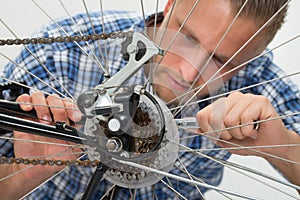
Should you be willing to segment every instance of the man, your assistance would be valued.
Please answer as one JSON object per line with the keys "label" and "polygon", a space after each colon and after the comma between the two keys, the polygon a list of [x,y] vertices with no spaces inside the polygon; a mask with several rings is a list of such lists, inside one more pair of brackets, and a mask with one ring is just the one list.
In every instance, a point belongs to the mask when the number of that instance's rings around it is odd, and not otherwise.
{"label": "man", "polygon": [[[231,69],[260,54],[266,47],[282,24],[286,12],[286,8],[280,13],[268,27],[261,32],[223,68],[222,67],[272,15],[285,4],[281,1],[249,1],[238,18],[233,24],[223,41],[218,46],[218,43],[242,6],[244,1],[217,0],[201,0],[196,7],[186,23],[183,22],[196,1],[177,0],[173,13],[171,12],[174,1],[169,0],[164,11],[164,20],[160,21],[158,26],[177,31],[184,24],[181,32],[186,40],[183,44],[191,42],[195,51],[171,49],[164,58],[157,69],[153,73],[153,87],[157,95],[165,101],[169,102],[186,92],[189,87],[199,87],[221,68],[220,74],[227,74],[218,81],[212,82],[197,94],[199,98],[219,92],[220,83],[225,82],[223,90],[229,91],[266,80],[281,76],[282,72],[271,62],[271,54],[267,54],[250,63],[241,70],[230,71]],[[284,120],[285,126],[281,120],[273,120],[269,122],[262,123],[254,130],[252,125],[228,130],[224,128],[271,118],[288,111],[300,111],[298,91],[292,83],[283,79],[265,86],[247,90],[253,94],[234,93],[225,98],[221,98],[210,105],[204,104],[200,106],[197,118],[201,128],[199,132],[205,133],[214,130],[223,129],[218,136],[223,140],[217,140],[217,144],[224,147],[232,146],[227,141],[243,146],[254,145],[286,144],[299,142],[299,137],[296,132],[300,119],[296,116]],[[29,45],[30,49],[60,80],[64,80],[64,86],[77,98],[81,92],[92,88],[103,81],[103,74],[74,43],[41,45]],[[84,191],[92,170],[70,167],[54,179],[31,194],[33,199],[73,199]],[[81,118],[80,113],[75,113],[51,107],[52,105],[59,106],[72,107],[65,101],[59,100],[56,95],[51,95],[46,98],[41,92],[35,92],[31,96],[23,95],[18,98],[18,102],[29,102],[35,105],[50,105],[50,110],[46,107],[22,105],[23,110],[35,109],[40,119],[51,121],[51,112],[54,121],[77,121]],[[7,192],[13,188],[13,194],[6,199],[19,198],[61,168],[41,167],[35,167],[6,181],[3,187]],[[185,152],[179,154],[180,158],[192,174],[212,185],[218,185],[222,176],[223,166],[211,160]],[[16,157],[25,157],[29,155],[51,155],[64,150],[60,147],[15,142],[14,148],[7,142],[1,146],[1,154],[8,155],[13,151]],[[111,29],[105,32],[126,31],[143,27],[142,19],[132,13],[120,12],[106,12],[106,17]],[[153,198],[156,194],[159,199],[175,198],[176,194],[160,182],[155,186],[136,190],[136,199]],[[21,70],[17,70],[13,64],[6,66],[5,75],[9,78],[24,82],[41,90],[52,92],[51,90]],[[52,82],[53,78],[49,76],[36,60],[23,51],[16,61],[25,65],[28,69],[47,82]],[[297,184],[300,171],[298,165],[294,165],[263,155],[292,181]],[[184,183],[171,180],[172,186],[179,192],[188,199],[199,199],[202,195],[192,186]],[[184,141],[185,145],[194,149],[212,147],[214,143],[207,138],[200,136],[188,141]],[[296,148],[280,148],[280,150],[260,149],[263,152],[281,156],[286,154],[287,158],[297,161]],[[113,74],[126,64],[121,58],[122,55],[114,55],[113,50],[109,49],[108,54],[114,56],[109,70]],[[19,165],[1,166],[1,175],[9,174],[25,167]],[[130,81],[137,84],[143,84],[145,74],[149,74],[149,69],[137,73]],[[95,199],[100,198],[111,185],[103,180],[97,189]],[[226,160],[230,154],[226,151],[209,151],[207,155],[216,158]],[[46,37],[52,33],[56,34],[60,30],[53,24],[41,31],[41,36]],[[87,21],[87,16],[77,14],[78,23],[88,34]],[[207,51],[208,55],[212,55],[213,64],[209,63],[209,68],[201,67],[197,65],[210,56],[203,54],[203,48]],[[130,198],[130,190],[121,190],[118,198]],[[64,28],[74,26],[70,20],[64,20],[59,23]],[[34,138],[23,133],[15,133],[16,138]],[[92,13],[91,18],[97,22],[100,18],[99,13]],[[101,32],[102,24],[93,23],[97,31]],[[183,175],[181,171],[174,168],[171,173]],[[241,154],[253,154],[253,151],[236,151]],[[200,60],[191,55],[197,52],[201,53]],[[74,159],[74,156],[63,156],[58,159]],[[188,113],[190,116],[195,115],[198,110]],[[186,53],[182,58],[178,57],[178,53]],[[54,82],[56,88],[61,89],[61,86]],[[205,192],[206,188],[201,188],[201,192]],[[83,48],[88,49],[83,42]],[[155,60],[159,62],[159,56]],[[197,76],[201,71],[201,77]],[[213,55],[214,49],[218,47]]]}

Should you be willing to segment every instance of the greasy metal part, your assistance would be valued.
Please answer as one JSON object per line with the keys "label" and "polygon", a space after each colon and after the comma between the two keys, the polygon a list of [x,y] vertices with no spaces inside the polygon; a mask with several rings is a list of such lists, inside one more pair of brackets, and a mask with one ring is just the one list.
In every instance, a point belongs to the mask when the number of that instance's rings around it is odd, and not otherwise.
{"label": "greasy metal part", "polygon": [[104,40],[109,39],[122,38],[126,37],[127,34],[131,34],[131,32],[113,32],[108,34],[103,33],[101,34],[97,34],[78,36],[66,36],[64,37],[60,36],[56,37],[40,38],[30,38],[18,39],[20,38],[14,39],[0,39],[0,46],[9,45],[19,45],[38,44],[48,44],[57,43],[74,42],[89,41]]}
{"label": "greasy metal part", "polygon": [[[157,99],[165,117],[168,119],[164,124],[161,120],[153,103],[149,98],[142,94],[138,110],[133,121],[134,122],[128,132],[133,138],[134,143],[132,145],[131,151],[127,150],[122,150],[118,153],[112,154],[108,152],[102,152],[101,159],[105,164],[110,166],[110,168],[105,174],[104,178],[113,183],[119,186],[127,188],[140,188],[149,186],[154,184],[163,178],[163,176],[158,176],[136,168],[126,166],[112,160],[115,159],[124,159],[160,170],[167,172],[171,169],[178,155],[178,145],[172,141],[179,141],[179,136],[175,121],[171,117],[172,115],[164,104]],[[166,128],[165,133],[160,139],[159,131],[165,123]],[[105,136],[101,138],[105,140]],[[157,148],[155,147],[159,144]]]}
{"label": "greasy metal part", "polygon": [[109,138],[106,144],[106,147],[109,152],[113,152],[116,153],[121,151],[123,147],[122,141],[117,137],[111,137],[113,138]]}
{"label": "greasy metal part", "polygon": [[[111,168],[105,175],[106,179],[123,187],[136,188],[143,185],[152,184],[160,180],[163,177],[154,176],[131,168],[127,169],[126,166],[116,166],[111,162],[111,158],[123,158],[149,165],[158,165],[157,167],[168,171],[173,164],[174,160],[170,161],[170,158],[176,158],[176,156],[170,156],[163,158],[165,154],[161,151],[166,151],[165,147],[172,144],[166,142],[162,142],[164,134],[160,135],[162,129],[165,133],[164,123],[165,125],[163,113],[152,110],[158,109],[159,105],[154,105],[155,99],[147,98],[148,103],[142,104],[144,109],[136,109],[140,101],[142,87],[126,88],[118,88],[113,86],[117,85],[121,85],[131,76],[140,69],[142,65],[152,57],[160,52],[159,50],[150,40],[140,33],[132,33],[132,40],[127,47],[127,51],[129,55],[129,60],[126,66],[114,76],[95,88],[93,92],[86,93],[87,96],[79,97],[83,100],[79,102],[79,106],[88,117],[85,126],[85,134],[96,138],[97,139],[86,143],[96,143],[96,151],[101,155],[91,154],[102,160],[103,164]],[[115,112],[111,109],[117,105],[122,105],[121,109]],[[167,149],[175,150],[177,155],[176,147]],[[152,109],[145,108],[152,104]],[[160,116],[162,122],[158,122]],[[103,111],[101,113],[96,111]]]}
{"label": "greasy metal part", "polygon": [[[159,48],[142,33],[133,32],[130,34],[126,35],[127,42],[123,43],[122,54],[126,53],[128,56],[128,62],[119,72],[96,87],[92,90],[84,93],[78,98],[78,105],[80,109],[87,117],[82,137],[87,136],[94,138],[92,141],[86,140],[87,144],[96,148],[94,152],[88,153],[89,157],[101,160],[102,163],[110,168],[105,174],[105,178],[116,185],[129,188],[138,188],[153,184],[164,178],[122,165],[112,160],[112,158],[121,159],[126,159],[165,171],[169,171],[173,165],[176,159],[178,151],[178,146],[169,141],[179,141],[178,132],[174,120],[165,122],[165,115],[172,119],[172,115],[166,106],[155,97],[145,91],[142,86],[136,86],[126,87],[122,86],[124,82],[140,69],[144,63],[154,56],[163,53]],[[167,129],[171,131],[165,134]]]}
{"label": "greasy metal part", "polygon": [[37,158],[39,159],[20,158],[9,157],[1,156],[0,159],[0,165],[3,164],[16,164],[33,165],[37,165],[46,166],[44,165],[53,166],[72,166],[91,167],[96,167],[101,162],[98,160],[63,160],[49,159]]}
{"label": "greasy metal part", "polygon": [[[156,55],[161,55],[165,53],[142,33],[135,32],[107,34],[101,34],[101,36],[73,37],[44,38],[38,39],[36,38],[20,40],[1,40],[0,45],[27,44],[51,44],[55,42],[63,42],[82,41],[123,37],[131,37],[130,41],[126,43],[126,49],[128,56],[128,63],[114,76],[104,81],[104,83],[95,87],[92,91],[88,91],[79,97],[78,102],[78,106],[83,114],[87,117],[84,128],[84,132],[80,132],[80,137],[85,138],[80,142],[96,148],[88,155],[91,160],[74,162],[59,160],[55,162],[42,159],[38,161],[32,160],[26,160],[25,163],[44,165],[47,163],[58,165],[94,166],[104,165],[110,168],[104,175],[107,180],[120,186],[130,188],[137,188],[149,186],[164,178],[138,169],[122,165],[112,159],[125,159],[160,170],[169,171],[177,158],[178,148],[176,144],[179,140],[178,131],[171,113],[164,103],[149,93],[145,92],[141,86],[134,87],[132,91],[120,86],[135,73],[151,58]],[[23,161],[3,158],[4,162],[20,164],[24,162]],[[117,126],[117,121],[120,122],[120,127]]]}

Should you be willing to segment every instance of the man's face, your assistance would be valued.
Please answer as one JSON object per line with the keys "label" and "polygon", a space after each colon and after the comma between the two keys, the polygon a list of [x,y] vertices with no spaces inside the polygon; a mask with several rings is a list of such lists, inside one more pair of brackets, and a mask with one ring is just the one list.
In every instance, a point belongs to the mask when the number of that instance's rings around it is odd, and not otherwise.
{"label": "man's face", "polygon": [[[167,12],[171,10],[171,6],[167,6],[165,12],[165,18],[160,27],[162,29],[157,32],[157,38],[164,34],[164,38],[160,45],[164,49],[168,49],[168,52],[161,61],[161,57],[156,57],[154,62],[160,63],[153,73],[153,80],[155,92],[165,101],[168,102],[179,96],[186,93],[194,82],[193,88],[201,87],[206,82],[210,80],[212,76],[218,77],[260,53],[265,48],[258,44],[260,36],[255,38],[222,69],[221,68],[247,41],[258,29],[251,19],[241,17],[236,20],[221,43],[220,41],[235,17],[230,11],[230,5],[228,0],[201,0],[181,30],[181,33],[177,35],[175,40],[173,39],[177,31],[182,25],[196,1],[196,0],[181,1],[179,0],[172,13]],[[237,70],[217,79],[206,85],[197,96],[202,97],[210,94],[222,86],[222,84],[232,77],[237,71]],[[211,61],[207,62],[208,59],[218,45],[218,47]],[[171,19],[166,26],[168,16]],[[174,42],[170,49],[169,42]],[[162,30],[167,27],[166,33]],[[159,43],[160,39],[155,40]]]}

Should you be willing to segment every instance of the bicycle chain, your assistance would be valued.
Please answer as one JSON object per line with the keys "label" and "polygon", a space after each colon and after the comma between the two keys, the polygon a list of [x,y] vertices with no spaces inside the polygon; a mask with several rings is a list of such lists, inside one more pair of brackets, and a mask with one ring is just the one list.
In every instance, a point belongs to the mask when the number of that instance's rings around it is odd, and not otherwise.
{"label": "bicycle chain", "polygon": [[[85,41],[83,42],[91,41],[111,39],[130,37],[132,37],[133,31],[126,32],[114,32],[106,34],[104,33],[100,34],[96,34],[77,36],[79,35],[71,36],[66,36],[64,37],[60,36],[56,37],[40,38],[29,38],[19,39],[21,38],[13,39],[0,39],[0,46],[9,45],[9,46],[14,45],[42,44],[48,44],[68,42],[78,42]],[[0,159],[0,164],[16,164],[35,165],[39,165],[46,166],[44,165],[55,166],[74,166],[93,167],[97,167],[101,160],[61,160],[39,159],[18,158],[1,156]]]}
{"label": "bicycle chain", "polygon": [[[35,159],[23,158],[19,158],[0,156],[0,165],[3,164],[22,164],[27,165],[54,166],[71,166],[94,167],[98,166],[100,162],[101,161],[96,159],[94,160],[88,160],[90,159],[82,160],[67,160],[45,159]],[[134,151],[141,153],[145,151],[149,151],[149,150],[153,144],[153,143],[157,142],[157,138],[153,137],[150,137],[150,139],[141,138],[137,138],[136,141],[137,143]],[[135,122],[138,123],[142,123],[139,125],[144,125],[144,126],[148,125],[150,119],[145,116],[150,116],[144,114],[147,113],[152,113],[149,109],[151,108],[148,108],[148,110],[143,110],[145,109],[139,107],[140,111],[138,115],[135,119],[136,121],[140,118],[142,118],[138,121]],[[153,135],[153,129],[152,131],[149,130],[144,132],[150,132],[152,133],[148,135]],[[114,174],[113,170],[109,173]],[[104,123],[103,126],[105,128]],[[145,150],[140,150],[143,149]]]}
{"label": "bicycle chain", "polygon": [[0,165],[3,164],[15,164],[34,165],[39,165],[43,166],[47,165],[50,166],[73,166],[92,167],[97,167],[100,162],[100,160],[66,160],[42,159],[38,159],[18,158],[1,156],[0,159]]}
{"label": "bicycle chain", "polygon": [[130,31],[126,32],[114,32],[106,34],[106,33],[99,34],[95,34],[78,36],[79,35],[71,36],[66,36],[64,37],[60,36],[56,37],[38,38],[30,38],[18,39],[20,38],[14,39],[0,39],[0,46],[9,45],[18,45],[39,44],[51,44],[55,43],[72,42],[79,42],[83,41],[85,42],[89,41],[104,40],[109,39],[124,38],[128,36],[132,36],[133,31]]}
{"label": "bicycle chain", "polygon": [[[114,32],[107,34],[103,33],[101,34],[97,34],[78,36],[54,37],[42,38],[8,39],[4,40],[0,39],[0,46],[9,45],[17,45],[40,44],[48,44],[68,42],[81,42],[101,40],[121,38],[125,38],[126,37],[131,38],[133,34],[133,31],[126,32]],[[67,160],[45,159],[38,159],[20,158],[0,156],[0,164],[20,164],[36,166],[67,166],[95,167],[99,165],[100,161],[96,159],[92,160],[87,159],[85,160]],[[158,139],[156,135],[153,136],[153,130],[147,130],[147,135],[152,137],[148,138],[136,138],[136,146],[134,151],[141,153],[145,153],[152,149],[154,144],[156,143]],[[139,172],[124,172],[114,169],[110,169],[107,173],[111,176],[116,176],[120,179],[124,178],[128,180],[138,180],[143,178],[147,176],[147,173],[143,171]],[[125,40],[122,44],[123,45],[122,52],[123,56],[126,57],[126,52],[125,47],[131,42],[130,38],[129,40]],[[149,107],[146,111],[142,105],[142,113],[145,112],[151,115],[151,112],[149,112]],[[155,163],[161,161],[165,159],[160,151],[161,160],[159,161],[157,159]],[[155,119],[156,119],[156,116],[151,116]],[[145,127],[149,122],[146,122]],[[137,117],[140,118],[141,116]]]}

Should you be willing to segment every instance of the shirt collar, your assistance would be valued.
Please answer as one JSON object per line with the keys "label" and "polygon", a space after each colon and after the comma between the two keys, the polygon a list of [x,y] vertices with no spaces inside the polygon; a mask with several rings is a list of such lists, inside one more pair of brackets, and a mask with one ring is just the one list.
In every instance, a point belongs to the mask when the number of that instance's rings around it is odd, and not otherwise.
{"label": "shirt collar", "polygon": [[154,26],[155,22],[155,18],[156,19],[156,23],[161,23],[163,21],[164,17],[163,12],[158,12],[160,13],[153,14],[149,16],[148,17],[146,21],[147,25],[147,27],[152,26]]}

